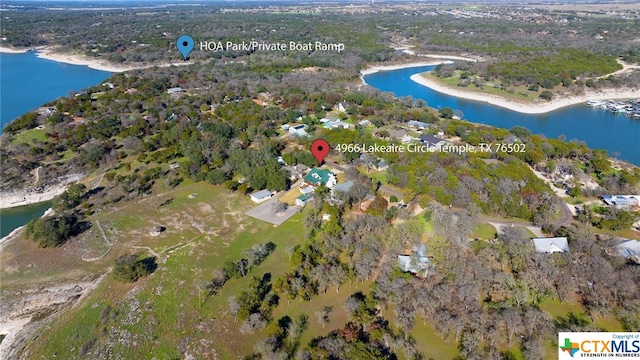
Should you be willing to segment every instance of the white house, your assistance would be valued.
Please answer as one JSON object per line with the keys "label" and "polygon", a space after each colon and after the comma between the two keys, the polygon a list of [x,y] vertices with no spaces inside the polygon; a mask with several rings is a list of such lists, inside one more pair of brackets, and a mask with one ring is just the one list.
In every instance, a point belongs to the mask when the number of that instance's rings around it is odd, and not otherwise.
{"label": "white house", "polygon": [[304,180],[299,189],[301,193],[305,194],[309,193],[314,192],[317,187],[321,184],[325,185],[327,188],[331,189],[336,185],[337,181],[336,177],[333,173],[326,169],[314,168],[304,177]]}
{"label": "white house", "polygon": [[555,237],[551,238],[536,238],[532,239],[536,252],[541,253],[548,253],[546,254],[555,253],[568,253],[569,251],[568,242],[566,237]]}
{"label": "white house", "polygon": [[433,135],[422,134],[419,138],[420,142],[428,147],[439,148],[446,144],[446,141],[442,139],[432,136]]}
{"label": "white house", "polygon": [[625,240],[615,247],[620,255],[626,258],[632,257],[637,256],[635,257],[640,257],[640,241],[636,240]]}
{"label": "white house", "polygon": [[289,127],[288,130],[289,134],[300,137],[307,137],[308,135],[306,131],[307,126],[304,124],[297,124]]}
{"label": "white house", "polygon": [[274,195],[271,191],[265,189],[254,193],[250,195],[251,200],[256,203],[261,203],[269,199]]}
{"label": "white house", "polygon": [[347,108],[349,105],[349,104],[343,101],[344,102],[339,102],[335,107],[334,106],[335,110],[342,112],[346,112]]}
{"label": "white house", "polygon": [[414,128],[421,130],[426,129],[432,126],[430,124],[414,120],[411,120],[407,123],[409,127]]}

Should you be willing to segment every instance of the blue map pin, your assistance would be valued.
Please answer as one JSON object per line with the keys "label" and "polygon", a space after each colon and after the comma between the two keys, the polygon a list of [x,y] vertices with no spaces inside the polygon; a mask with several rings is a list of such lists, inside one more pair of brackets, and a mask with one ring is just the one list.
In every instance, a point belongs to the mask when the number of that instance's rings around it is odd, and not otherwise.
{"label": "blue map pin", "polygon": [[194,40],[191,36],[187,35],[182,35],[177,39],[176,44],[177,48],[179,51],[183,56],[184,61],[186,61],[188,56],[193,49],[195,44]]}

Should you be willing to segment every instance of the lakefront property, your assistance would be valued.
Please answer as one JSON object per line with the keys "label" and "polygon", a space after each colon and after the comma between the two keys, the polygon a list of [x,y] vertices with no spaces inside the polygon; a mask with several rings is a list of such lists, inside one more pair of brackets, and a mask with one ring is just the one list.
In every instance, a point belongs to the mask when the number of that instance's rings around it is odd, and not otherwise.
{"label": "lakefront property", "polygon": [[[31,209],[2,210],[1,231],[10,223],[12,234],[0,240],[0,358],[6,359],[211,359],[554,359],[560,351],[557,333],[600,330],[615,334],[638,331],[640,300],[640,215],[636,202],[640,184],[637,119],[626,117],[629,103],[615,112],[585,106],[586,101],[615,99],[614,108],[639,97],[640,65],[634,34],[640,33],[636,3],[478,4],[394,3],[287,3],[167,4],[150,1],[143,6],[103,1],[98,8],[54,0],[27,6],[2,5],[0,51],[26,51],[25,43],[43,46],[26,53],[0,53],[3,127],[0,148],[0,192],[3,206],[47,198],[50,202]],[[40,92],[72,75],[35,55],[116,71],[82,86],[77,84],[4,117]],[[340,45],[342,49],[300,46],[274,51],[279,45],[315,43]],[[65,66],[80,70],[78,77],[92,78],[87,66]],[[29,92],[11,97],[24,84]],[[237,44],[222,52],[217,44]]]}

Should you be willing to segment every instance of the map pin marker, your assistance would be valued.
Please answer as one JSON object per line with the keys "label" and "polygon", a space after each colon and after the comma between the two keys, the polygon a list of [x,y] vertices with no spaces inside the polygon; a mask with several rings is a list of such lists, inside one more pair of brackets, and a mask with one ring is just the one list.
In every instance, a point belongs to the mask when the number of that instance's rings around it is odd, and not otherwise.
{"label": "map pin marker", "polygon": [[177,39],[176,44],[177,48],[179,51],[183,56],[184,61],[186,61],[188,56],[193,49],[195,44],[194,40],[191,36],[187,35],[182,35]]}
{"label": "map pin marker", "polygon": [[330,146],[329,144],[326,140],[322,139],[317,139],[312,142],[311,147],[310,149],[313,155],[317,160],[319,164],[320,165],[324,159],[328,154],[330,150]]}

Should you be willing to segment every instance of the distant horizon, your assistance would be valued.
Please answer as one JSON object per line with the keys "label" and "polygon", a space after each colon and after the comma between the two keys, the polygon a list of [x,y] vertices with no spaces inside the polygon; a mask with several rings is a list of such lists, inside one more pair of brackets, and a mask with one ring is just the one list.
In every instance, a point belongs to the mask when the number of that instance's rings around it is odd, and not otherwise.
{"label": "distant horizon", "polygon": [[[185,3],[186,4],[217,3],[291,3],[300,4],[323,3],[370,3],[372,0],[308,0],[304,1],[288,0],[4,0],[0,6],[9,4],[42,3],[93,3],[112,4],[116,3],[120,4],[125,3],[140,4],[140,5]],[[465,3],[500,4],[510,3],[515,4],[521,3],[545,5],[578,4],[635,4],[638,2],[631,0],[624,1],[612,0],[567,0],[563,1],[543,0],[495,0],[491,1],[481,0],[450,0],[446,1],[430,0],[377,0],[377,4],[384,3],[432,3],[444,6],[450,3],[465,4]]]}

